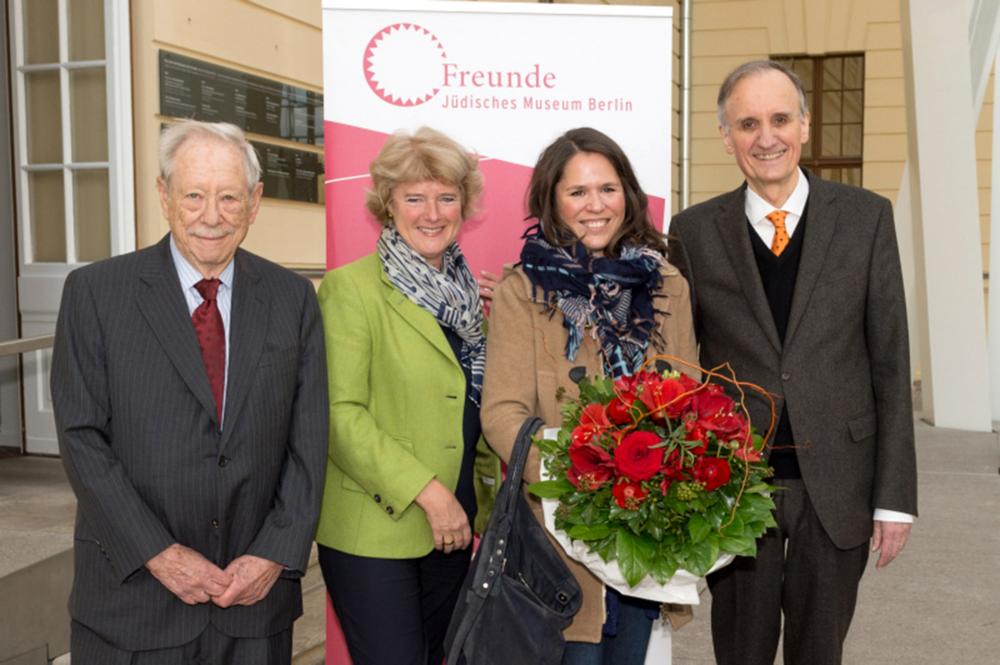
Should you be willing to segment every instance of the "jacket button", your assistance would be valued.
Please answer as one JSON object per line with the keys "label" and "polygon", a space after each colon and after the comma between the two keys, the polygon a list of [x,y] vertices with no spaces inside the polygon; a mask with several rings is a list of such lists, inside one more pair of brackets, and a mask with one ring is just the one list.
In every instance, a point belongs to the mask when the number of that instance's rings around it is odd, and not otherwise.
{"label": "jacket button", "polygon": [[380,503],[381,502],[381,498],[379,494],[375,494],[373,497],[373,498],[376,503]]}
{"label": "jacket button", "polygon": [[218,461],[218,466],[221,467],[225,467],[227,464],[229,460],[228,458],[224,456],[220,456],[219,460]]}
{"label": "jacket button", "polygon": [[394,512],[393,508],[391,506],[387,506],[386,509],[387,514],[392,515]]}
{"label": "jacket button", "polygon": [[219,526],[219,520],[217,519],[213,519],[211,522],[211,526],[214,528],[218,528]]}
{"label": "jacket button", "polygon": [[783,372],[781,375],[781,379],[785,381],[789,380],[791,376],[792,375],[788,372]]}

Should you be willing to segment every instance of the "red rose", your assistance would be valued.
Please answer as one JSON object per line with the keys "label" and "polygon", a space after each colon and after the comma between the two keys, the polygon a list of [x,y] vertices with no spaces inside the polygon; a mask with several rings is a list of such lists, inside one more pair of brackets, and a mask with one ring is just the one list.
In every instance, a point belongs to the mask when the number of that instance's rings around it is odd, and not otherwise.
{"label": "red rose", "polygon": [[637,483],[622,480],[615,484],[612,489],[612,493],[618,505],[622,508],[628,510],[636,510],[646,497],[648,493]]}
{"label": "red rose", "polygon": [[589,444],[572,444],[568,452],[572,467],[567,472],[567,478],[577,488],[586,491],[596,490],[613,477],[613,467],[610,455],[600,447]]}
{"label": "red rose", "polygon": [[611,427],[611,423],[608,418],[605,408],[601,403],[591,403],[584,408],[581,414],[580,423],[572,432],[571,437],[574,443],[587,443],[596,437],[598,437],[605,431]]}
{"label": "red rose", "polygon": [[626,425],[633,422],[633,417],[631,412],[631,408],[636,398],[634,394],[628,394],[626,393],[614,398],[607,406],[607,414],[611,421],[618,425]]}
{"label": "red rose", "polygon": [[729,481],[731,473],[729,464],[726,460],[714,457],[702,457],[695,461],[693,469],[694,480],[703,484],[706,491],[712,491],[724,485]]}
{"label": "red rose", "polygon": [[661,468],[663,459],[662,449],[650,447],[661,442],[660,437],[653,432],[643,431],[633,431],[622,438],[615,452],[615,465],[619,474],[635,481],[639,481],[648,479],[655,475]]}

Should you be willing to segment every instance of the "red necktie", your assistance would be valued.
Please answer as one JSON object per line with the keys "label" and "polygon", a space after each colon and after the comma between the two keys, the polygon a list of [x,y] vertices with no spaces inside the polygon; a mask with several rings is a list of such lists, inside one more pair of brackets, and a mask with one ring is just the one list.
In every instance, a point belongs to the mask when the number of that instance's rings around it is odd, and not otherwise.
{"label": "red necktie", "polygon": [[786,229],[785,222],[788,212],[781,210],[774,210],[765,217],[775,226],[775,232],[772,243],[771,250],[776,256],[780,256],[789,243],[789,236]]}
{"label": "red necktie", "polygon": [[217,292],[221,282],[217,279],[203,279],[194,285],[204,300],[193,312],[192,321],[197,336],[210,385],[216,402],[218,419],[221,425],[222,415],[226,351],[224,326],[216,301]]}

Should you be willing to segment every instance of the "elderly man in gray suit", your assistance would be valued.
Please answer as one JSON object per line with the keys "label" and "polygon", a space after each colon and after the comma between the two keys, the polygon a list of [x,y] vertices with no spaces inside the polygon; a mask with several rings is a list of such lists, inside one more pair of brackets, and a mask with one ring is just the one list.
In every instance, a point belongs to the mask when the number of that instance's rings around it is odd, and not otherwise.
{"label": "elderly man in gray suit", "polygon": [[239,248],[257,214],[262,193],[258,158],[240,130],[233,125],[186,121],[166,129],[161,136],[159,196],[171,232],[152,247],[77,269],[66,279],[53,353],[51,387],[61,453],[79,503],[75,531],[75,576],[70,603],[73,665],[226,663],[273,665],[291,661],[291,624],[301,613],[300,578],[305,571],[319,508],[327,438],[327,384],[321,323],[313,287],[304,278]]}
{"label": "elderly man in gray suit", "polygon": [[[722,665],[770,665],[774,660],[784,617],[784,662],[788,665],[831,665],[841,663],[842,647],[854,611],[858,586],[870,551],[878,551],[878,568],[890,563],[905,545],[916,510],[916,478],[904,294],[890,202],[865,190],[823,180],[798,167],[801,146],[808,141],[810,119],[802,86],[795,74],[774,61],[757,61],[740,66],[723,82],[717,101],[722,140],[746,178],[744,186],[679,213],[671,222],[671,260],[682,267],[693,288],[702,365],[710,367],[729,361],[740,379],[761,385],[775,396],[778,424],[767,455],[775,473],[777,526],[759,539],[757,558],[742,558],[708,578],[712,594],[712,632],[717,661]],[[750,397],[752,422],[765,429],[772,413],[766,399]]]}

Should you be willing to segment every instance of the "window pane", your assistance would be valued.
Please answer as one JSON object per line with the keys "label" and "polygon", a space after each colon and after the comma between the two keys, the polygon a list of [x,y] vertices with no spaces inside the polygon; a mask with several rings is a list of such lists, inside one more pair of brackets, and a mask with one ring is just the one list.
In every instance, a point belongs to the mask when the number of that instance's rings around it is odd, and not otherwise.
{"label": "window pane", "polygon": [[75,195],[74,210],[76,229],[77,257],[80,261],[93,261],[110,257],[110,197],[107,170],[88,170],[74,172]]}
{"label": "window pane", "polygon": [[108,142],[106,106],[105,68],[88,68],[70,71],[71,116],[73,155],[73,161],[107,161],[108,153],[107,146]]}
{"label": "window pane", "polygon": [[843,168],[843,176],[841,181],[848,184],[860,187],[862,185],[861,178],[861,168],[859,167]]}
{"label": "window pane", "polygon": [[69,59],[75,61],[86,60],[96,60],[104,58],[104,23],[103,0],[73,0],[67,3],[67,7],[69,30]]}
{"label": "window pane", "polygon": [[838,92],[824,92],[822,96],[822,120],[823,124],[832,123],[838,124],[842,122],[842,93]]}
{"label": "window pane", "polygon": [[823,67],[823,90],[839,90],[843,88],[843,78],[842,74],[843,58],[839,57],[832,57],[824,59]]}
{"label": "window pane", "polygon": [[63,175],[61,171],[32,172],[28,174],[31,206],[30,214],[31,232],[33,243],[31,261],[36,262],[66,262]]}
{"label": "window pane", "polygon": [[860,56],[844,57],[844,87],[848,89],[854,89],[859,90],[863,88],[864,76],[863,58]]}
{"label": "window pane", "polygon": [[844,125],[842,130],[843,150],[843,155],[848,156],[861,156],[862,152],[862,126],[859,124],[852,124],[848,125]]}
{"label": "window pane", "polygon": [[28,163],[62,163],[62,146],[59,71],[44,71],[25,73],[27,117]]}
{"label": "window pane", "polygon": [[822,128],[822,149],[821,156],[838,156],[842,154],[840,145],[841,133],[841,127],[838,125],[831,126],[827,125]]}
{"label": "window pane", "polygon": [[59,62],[57,0],[22,0],[25,47],[25,64],[54,63]]}
{"label": "window pane", "polygon": [[863,100],[862,102],[863,93],[860,91],[852,91],[843,93],[843,122],[848,123],[858,123],[862,122],[863,114]]}
{"label": "window pane", "polygon": [[813,84],[814,61],[811,59],[798,59],[793,62],[791,67],[801,80],[804,88],[807,92],[812,90]]}
{"label": "window pane", "polygon": [[801,159],[809,159],[813,157],[813,141],[810,135],[810,140],[802,146]]}
{"label": "window pane", "polygon": [[820,170],[820,174],[822,178],[835,182],[841,182],[841,170],[838,168],[824,168]]}

